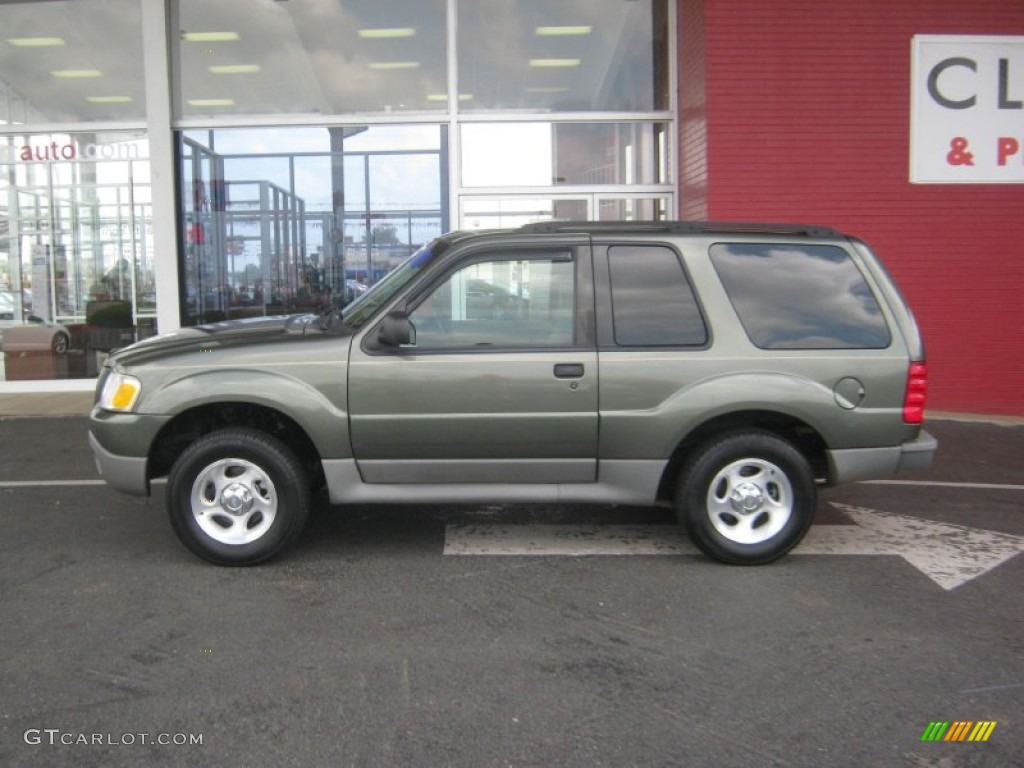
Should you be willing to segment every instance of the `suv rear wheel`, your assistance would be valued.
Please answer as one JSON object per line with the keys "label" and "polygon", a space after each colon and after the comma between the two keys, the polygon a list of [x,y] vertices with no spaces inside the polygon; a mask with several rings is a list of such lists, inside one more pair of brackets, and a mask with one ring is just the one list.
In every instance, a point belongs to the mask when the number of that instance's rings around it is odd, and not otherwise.
{"label": "suv rear wheel", "polygon": [[292,451],[279,439],[254,429],[230,428],[208,433],[190,445],[176,461],[169,474],[167,496],[168,510],[172,526],[181,541],[194,553],[211,562],[224,565],[251,565],[272,557],[292,542],[301,532],[309,510],[309,481],[301,464]]}
{"label": "suv rear wheel", "polygon": [[751,431],[722,435],[701,445],[683,468],[676,503],[677,516],[696,545],[706,554],[723,562],[735,564],[762,564],[777,559],[794,547],[805,535],[813,519],[816,506],[816,490],[812,471],[806,459],[792,444],[770,433]]}

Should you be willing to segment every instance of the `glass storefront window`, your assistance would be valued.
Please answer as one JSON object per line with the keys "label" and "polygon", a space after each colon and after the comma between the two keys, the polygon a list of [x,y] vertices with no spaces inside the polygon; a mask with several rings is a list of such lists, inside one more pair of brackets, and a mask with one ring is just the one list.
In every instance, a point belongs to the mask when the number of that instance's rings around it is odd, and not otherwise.
{"label": "glass storefront window", "polygon": [[273,129],[273,142],[263,129],[234,129],[219,131],[190,131],[182,136],[185,288],[183,323],[193,324],[245,317],[321,310],[349,302],[415,250],[447,229],[447,207],[440,190],[445,129],[437,125],[391,126]]}
{"label": "glass storefront window", "polygon": [[177,0],[171,4],[177,18],[178,40],[174,48],[179,79],[176,90],[176,114],[181,118],[245,114],[328,114],[433,111],[446,110],[445,0],[348,0],[341,2],[302,0],[274,3],[256,3],[245,0]]}
{"label": "glass storefront window", "polygon": [[137,120],[145,117],[140,0],[52,0],[48,2],[0,2],[0,125]]}
{"label": "glass storefront window", "polygon": [[584,185],[663,184],[668,183],[665,159],[668,126],[663,123],[472,123],[461,126],[462,154],[462,185],[468,187],[484,187]]}
{"label": "glass storefront window", "polygon": [[636,221],[661,221],[670,218],[669,195],[645,195],[625,193],[600,193],[556,194],[541,196],[514,193],[505,195],[493,194],[465,195],[460,202],[459,227],[465,229],[481,229],[501,227],[517,227],[536,222],[557,220]]}
{"label": "glass storefront window", "polygon": [[571,112],[582,111],[652,111],[668,109],[666,22],[665,0],[589,0],[585,2],[470,0],[458,3],[459,109],[464,111],[522,109]]}
{"label": "glass storefront window", "polygon": [[11,311],[0,315],[5,379],[81,378],[95,376],[103,356],[112,349],[155,333],[155,276],[152,241],[149,154],[145,135],[138,132],[96,132],[0,137],[0,292]]}

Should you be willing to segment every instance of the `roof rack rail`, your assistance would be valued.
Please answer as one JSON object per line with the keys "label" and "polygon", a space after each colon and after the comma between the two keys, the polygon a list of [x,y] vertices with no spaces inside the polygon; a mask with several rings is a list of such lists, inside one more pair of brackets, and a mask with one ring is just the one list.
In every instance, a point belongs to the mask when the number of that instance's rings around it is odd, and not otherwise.
{"label": "roof rack rail", "polygon": [[787,235],[811,237],[842,237],[842,233],[832,228],[823,226],[798,224],[693,221],[546,221],[527,224],[519,228],[518,232],[542,234],[580,232],[594,233],[622,231],[679,234],[748,234]]}

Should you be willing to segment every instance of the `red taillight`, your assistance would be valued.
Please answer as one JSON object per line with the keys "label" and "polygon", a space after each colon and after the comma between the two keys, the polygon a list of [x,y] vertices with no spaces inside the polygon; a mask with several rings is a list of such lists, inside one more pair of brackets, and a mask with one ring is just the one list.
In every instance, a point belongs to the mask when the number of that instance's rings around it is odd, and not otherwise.
{"label": "red taillight", "polygon": [[928,384],[928,371],[926,362],[915,362],[910,364],[908,371],[906,391],[903,409],[903,420],[909,424],[919,424],[923,423]]}

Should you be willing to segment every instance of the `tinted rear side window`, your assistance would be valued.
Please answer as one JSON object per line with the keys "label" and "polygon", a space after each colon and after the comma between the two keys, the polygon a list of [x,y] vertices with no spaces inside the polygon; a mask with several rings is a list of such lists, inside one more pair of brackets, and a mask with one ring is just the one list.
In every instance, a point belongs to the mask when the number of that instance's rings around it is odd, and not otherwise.
{"label": "tinted rear side window", "polygon": [[611,285],[615,342],[623,346],[698,346],[706,344],[708,337],[707,330],[691,287],[678,256],[672,249],[662,246],[616,246],[609,249],[608,255]]}
{"label": "tinted rear side window", "polygon": [[836,246],[761,244],[715,244],[710,249],[711,259],[751,341],[762,349],[828,349],[855,348],[878,349],[890,346],[890,333],[877,301],[860,272],[846,251]]}

